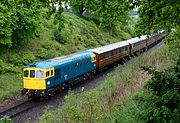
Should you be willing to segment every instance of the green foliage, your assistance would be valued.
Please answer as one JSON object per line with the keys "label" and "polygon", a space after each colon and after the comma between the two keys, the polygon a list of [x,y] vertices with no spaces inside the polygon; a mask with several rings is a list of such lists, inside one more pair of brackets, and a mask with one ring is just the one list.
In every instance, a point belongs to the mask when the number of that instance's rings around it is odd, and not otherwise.
{"label": "green foliage", "polygon": [[58,29],[54,29],[54,31],[57,36],[53,38],[56,38],[60,40],[61,44],[65,44],[63,43],[70,45],[71,49],[69,49],[70,51],[73,50],[83,50],[89,48],[96,47],[100,45],[104,45],[110,43],[112,43],[116,41],[121,40],[121,36],[125,34],[120,33],[116,36],[112,37],[105,31],[100,30],[96,24],[92,22],[88,21],[69,13],[63,13],[63,18],[66,20],[64,24],[65,26],[60,33],[59,35],[58,31],[55,31]]}
{"label": "green foliage", "polygon": [[9,117],[5,116],[6,117],[0,118],[0,123],[13,123],[13,122]]}
{"label": "green foliage", "polygon": [[54,39],[58,42],[62,44],[66,43],[67,41],[68,40],[64,40],[64,39],[60,32],[59,31],[55,26],[52,30],[53,36],[54,34]]}
{"label": "green foliage", "polygon": [[61,7],[59,7],[55,14],[54,20],[54,24],[57,24],[58,26],[58,31],[60,32],[64,27],[64,20],[62,16],[63,10],[63,8]]}
{"label": "green foliage", "polygon": [[143,93],[137,96],[136,99],[138,101],[138,105],[140,108],[141,109],[140,112],[138,112],[140,116],[138,116],[144,120],[144,121],[149,122],[156,122],[160,123],[164,122],[171,123],[179,122],[180,118],[180,105],[179,107],[180,99],[180,59],[179,59],[177,64],[173,67],[162,71],[160,71],[148,69],[153,75],[153,76],[150,81],[149,80],[145,86],[149,91],[147,93]]}
{"label": "green foliage", "polygon": [[89,20],[93,20],[99,24],[100,24],[100,26],[104,28],[108,28],[109,30],[110,35],[111,35],[115,32],[114,28],[115,28],[117,24],[115,23],[119,22],[123,24],[127,23],[128,18],[128,14],[129,8],[128,10],[129,5],[130,4],[126,2],[128,1],[122,0],[105,0],[107,1],[101,0],[67,0],[69,4],[76,13],[80,15],[80,17],[85,17]]}
{"label": "green foliage", "polygon": [[127,24],[128,14],[129,9],[128,8],[128,3],[124,0],[105,0],[107,1],[102,0],[100,1],[95,1],[97,2],[97,6],[96,11],[97,12],[101,23],[100,22],[100,26],[104,27],[108,27],[109,29],[110,34],[112,35],[114,29],[113,29],[116,23],[119,22],[123,24]]}
{"label": "green foliage", "polygon": [[33,53],[31,52],[23,52],[21,55],[19,54],[12,55],[10,58],[10,63],[11,63],[18,66],[27,65],[29,63],[33,62],[35,59],[35,57]]}
{"label": "green foliage", "polygon": [[[46,123],[57,122],[61,123],[62,122],[87,122],[91,123],[96,121],[102,117],[103,115],[102,113],[103,107],[100,106],[102,105],[99,105],[97,97],[99,95],[96,95],[92,96],[92,93],[86,92],[80,95],[75,95],[74,93],[70,92],[69,92],[68,96],[65,97],[66,102],[67,102],[65,106],[62,107],[64,108],[59,109],[58,112],[53,112],[58,114],[58,115],[54,115],[50,112],[47,111],[49,110],[46,110],[45,115],[42,116],[40,120],[40,122]],[[58,118],[56,117],[58,116]]]}
{"label": "green foliage", "polygon": [[86,10],[90,8],[93,3],[93,0],[66,0],[72,8],[73,10],[73,12],[74,10],[76,14],[82,17],[85,16],[83,15]]}
{"label": "green foliage", "polygon": [[61,0],[46,1],[38,0],[32,0],[28,1],[20,0],[1,0],[0,3],[0,19],[1,17],[0,26],[0,45],[5,45],[9,47],[13,46],[12,45],[16,46],[22,43],[23,42],[27,43],[31,39],[38,35],[38,29],[40,28],[43,21],[43,18],[41,13],[47,13],[41,8],[45,7],[50,10],[50,15],[55,12],[55,17],[54,22],[59,24],[59,28],[58,28],[60,31],[63,26],[62,21],[61,14],[63,11],[62,7],[60,6],[57,12],[54,6],[50,7],[50,2],[52,5],[57,4],[61,5]]}
{"label": "green foliage", "polygon": [[0,74],[9,72],[13,72],[14,73],[19,72],[18,68],[12,64],[7,64],[4,62],[2,62],[4,61],[0,59]]}
{"label": "green foliage", "polygon": [[2,1],[2,0],[0,2],[0,15],[1,19],[0,24],[1,25],[0,32],[1,32],[0,37],[0,44],[3,44],[9,46],[9,47],[13,45],[13,43],[16,44],[22,41],[28,40],[28,39],[33,37],[36,33],[36,30],[37,28],[40,24],[39,6],[37,2],[33,1],[24,2],[24,1],[20,0],[12,1],[6,0]]}
{"label": "green foliage", "polygon": [[165,42],[169,47],[169,53],[171,54],[168,54],[172,57],[170,58],[176,61],[178,57],[179,54],[178,54],[180,51],[180,27],[176,29],[175,32],[169,34],[171,35],[165,40]]}
{"label": "green foliage", "polygon": [[163,29],[169,30],[173,28],[177,28],[178,27],[180,22],[179,23],[180,17],[178,12],[180,11],[180,1],[174,0],[169,1],[165,0],[158,1],[156,0],[140,0],[142,1],[136,0],[136,2],[140,5],[139,8],[139,15],[140,19],[137,24],[138,32],[143,33],[149,33],[150,30],[154,30]]}
{"label": "green foliage", "polygon": [[4,74],[0,74],[0,80],[1,84],[0,89],[0,100],[6,99],[8,97],[16,96],[21,94],[22,86],[23,88],[22,81],[22,75],[20,73],[16,74],[12,73],[2,73]]}

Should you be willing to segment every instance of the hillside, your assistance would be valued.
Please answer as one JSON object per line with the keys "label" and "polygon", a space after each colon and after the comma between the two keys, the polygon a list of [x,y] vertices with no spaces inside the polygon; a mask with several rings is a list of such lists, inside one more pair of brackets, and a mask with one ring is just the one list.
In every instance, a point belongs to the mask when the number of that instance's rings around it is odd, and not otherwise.
{"label": "hillside", "polygon": [[62,14],[65,21],[64,27],[61,32],[58,31],[57,26],[53,24],[52,20],[45,20],[43,26],[39,30],[39,35],[31,41],[27,43],[25,41],[19,45],[8,48],[4,46],[1,46],[0,59],[0,100],[19,94],[20,94],[22,87],[22,68],[26,65],[33,62],[48,59],[55,57],[72,53],[78,51],[86,50],[86,49],[100,46],[126,39],[131,38],[130,31],[129,27],[118,27],[116,35],[110,36],[108,30],[99,28],[93,21],[88,21],[70,13],[65,12]]}

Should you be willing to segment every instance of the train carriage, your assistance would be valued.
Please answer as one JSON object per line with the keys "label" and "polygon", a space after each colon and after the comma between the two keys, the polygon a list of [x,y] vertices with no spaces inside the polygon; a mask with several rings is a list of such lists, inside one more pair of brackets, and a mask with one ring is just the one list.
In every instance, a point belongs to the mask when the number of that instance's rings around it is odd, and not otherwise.
{"label": "train carriage", "polygon": [[158,32],[159,34],[158,38],[158,42],[160,42],[168,33],[163,30],[162,30]]}
{"label": "train carriage", "polygon": [[88,50],[89,51],[93,52],[96,56],[96,63],[97,69],[100,69],[113,63],[120,60],[121,59],[129,55],[130,51],[130,47],[128,42],[127,41],[123,41],[121,42],[115,43],[108,45],[92,49]]}
{"label": "train carriage", "polygon": [[152,47],[155,43],[156,45],[156,43],[158,40],[158,35],[154,36],[150,36],[148,39],[147,44],[148,47]]}
{"label": "train carriage", "polygon": [[130,45],[130,48],[131,54],[134,54],[138,52],[145,51],[147,47],[147,37],[145,34],[143,37],[142,35],[139,39],[138,37],[127,40],[127,41]]}
{"label": "train carriage", "polygon": [[147,41],[147,46],[148,48],[152,47],[159,42],[161,41],[159,40],[161,40],[168,34],[164,31],[157,31],[159,32],[155,34],[151,36],[150,35]]}

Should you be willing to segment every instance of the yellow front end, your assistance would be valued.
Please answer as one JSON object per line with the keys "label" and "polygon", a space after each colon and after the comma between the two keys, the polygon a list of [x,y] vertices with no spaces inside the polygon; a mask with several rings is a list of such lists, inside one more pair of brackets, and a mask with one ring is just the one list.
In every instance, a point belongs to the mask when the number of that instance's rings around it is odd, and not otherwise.
{"label": "yellow front end", "polygon": [[[44,70],[39,69],[35,68],[26,68],[22,71],[24,71],[23,81],[24,87],[25,89],[32,90],[44,90],[46,89],[46,85],[44,73]],[[39,75],[37,75],[37,70],[39,72],[40,70],[41,74]]]}
{"label": "yellow front end", "polygon": [[46,89],[46,85],[45,80],[41,79],[34,79],[24,78],[23,84],[24,82],[24,87],[25,89],[34,90],[45,90]]}

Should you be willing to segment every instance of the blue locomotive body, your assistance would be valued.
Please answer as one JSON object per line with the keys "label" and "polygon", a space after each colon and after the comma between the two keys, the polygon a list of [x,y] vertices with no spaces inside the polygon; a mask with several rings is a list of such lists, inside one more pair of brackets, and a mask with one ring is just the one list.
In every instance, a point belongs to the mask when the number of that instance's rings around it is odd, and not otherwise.
{"label": "blue locomotive body", "polygon": [[[95,56],[92,52],[88,52],[84,51],[86,52],[77,52],[79,53],[69,55],[64,57],[60,57],[60,59],[56,58],[55,59],[51,59],[50,62],[52,62],[54,64],[55,61],[56,63],[57,64],[53,66],[55,71],[55,75],[53,77],[46,79],[46,89],[48,89],[56,86],[62,84],[67,81],[70,81],[75,78],[84,74],[92,71],[96,69],[96,61],[91,59],[95,58]],[[64,58],[66,59],[67,57],[67,60],[63,60]]]}
{"label": "blue locomotive body", "polygon": [[37,62],[33,64],[27,66],[24,70],[24,86],[26,90],[38,90],[45,91],[57,86],[57,85],[61,85],[74,79],[75,78],[93,71],[96,69],[96,61],[95,54],[91,52],[87,51],[83,51],[85,52],[79,52],[69,55],[55,58],[40,62]]}

